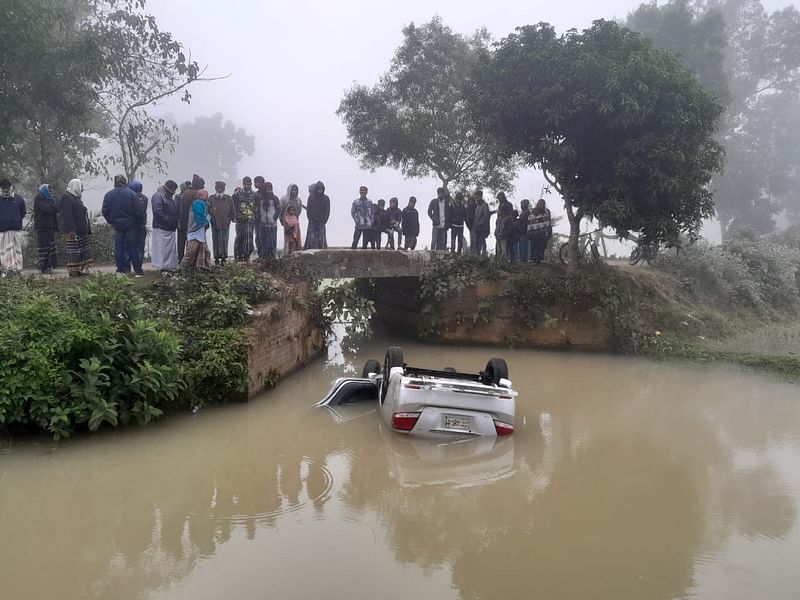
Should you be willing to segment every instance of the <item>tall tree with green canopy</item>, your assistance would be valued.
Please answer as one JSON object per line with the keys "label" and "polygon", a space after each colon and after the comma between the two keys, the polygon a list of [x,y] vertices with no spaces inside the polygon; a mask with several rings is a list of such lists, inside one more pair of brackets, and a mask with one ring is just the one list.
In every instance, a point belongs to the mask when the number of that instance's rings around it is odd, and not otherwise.
{"label": "tall tree with green canopy", "polygon": [[713,137],[723,109],[676,56],[654,47],[649,40],[612,22],[597,21],[584,32],[570,31],[560,36],[546,23],[523,27],[502,40],[492,54],[485,57],[476,68],[471,96],[475,113],[492,136],[531,166],[539,167],[550,184],[563,196],[570,227],[570,263],[576,263],[580,223],[585,218],[596,219],[622,237],[639,230],[647,241],[675,243],[682,232],[696,232],[715,209],[707,185],[714,172],[721,168],[724,155]]}
{"label": "tall tree with green canopy", "polygon": [[337,112],[347,128],[348,141],[343,147],[352,155],[359,158],[362,168],[374,170],[379,167],[391,167],[400,170],[405,177],[437,177],[445,188],[453,182],[461,186],[479,185],[495,189],[509,189],[515,173],[515,163],[502,155],[500,148],[490,139],[480,133],[467,107],[466,82],[480,52],[486,48],[488,34],[482,30],[469,37],[455,33],[437,17],[420,26],[411,24],[403,29],[404,40],[396,52],[389,69],[374,87],[357,84],[347,91]]}
{"label": "tall tree with green canopy", "polygon": [[95,39],[80,31],[73,5],[57,0],[3,0],[3,17],[0,21],[0,39],[6,40],[0,53],[0,128],[0,173],[12,177],[22,189],[31,192],[43,181],[63,188],[68,180],[82,173],[95,171],[91,158],[98,147],[105,130],[96,110],[96,87],[100,85],[104,69],[101,51]]}

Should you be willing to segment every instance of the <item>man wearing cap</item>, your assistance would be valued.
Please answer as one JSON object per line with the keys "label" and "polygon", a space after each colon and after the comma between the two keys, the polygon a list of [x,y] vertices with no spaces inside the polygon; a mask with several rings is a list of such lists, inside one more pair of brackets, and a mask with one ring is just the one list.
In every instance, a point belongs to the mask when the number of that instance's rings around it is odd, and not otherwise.
{"label": "man wearing cap", "polygon": [[115,231],[115,257],[118,274],[130,274],[132,264],[136,276],[143,276],[142,261],[137,248],[137,228],[141,220],[142,212],[138,197],[128,186],[127,178],[121,174],[114,177],[114,189],[105,194],[102,206],[102,215]]}
{"label": "man wearing cap", "polygon": [[178,222],[178,205],[175,196],[178,186],[175,181],[169,180],[152,195],[151,202],[153,215],[152,228],[151,257],[152,265],[163,273],[177,270],[179,261],[177,252],[176,233]]}
{"label": "man wearing cap", "polygon": [[183,258],[187,242],[187,230],[190,217],[191,208],[199,190],[204,189],[205,185],[205,180],[197,174],[194,174],[190,184],[180,195],[178,199],[178,223],[177,234],[178,256],[179,263]]}
{"label": "man wearing cap", "polygon": [[21,272],[23,267],[22,247],[23,235],[23,219],[27,213],[24,199],[20,195],[15,193],[12,185],[9,179],[1,179],[0,184],[0,272],[4,276],[6,271]]}
{"label": "man wearing cap", "polygon": [[359,198],[353,201],[351,209],[351,215],[354,221],[354,234],[351,248],[355,249],[358,244],[359,238],[362,237],[362,249],[366,249],[367,245],[371,238],[371,230],[373,226],[374,205],[367,197],[368,188],[362,185],[359,189]]}
{"label": "man wearing cap", "polygon": [[251,177],[243,177],[242,182],[242,188],[233,195],[234,215],[236,223],[236,230],[234,246],[234,254],[236,262],[249,262],[254,246],[256,195],[253,189]]}
{"label": "man wearing cap", "polygon": [[220,265],[224,265],[228,257],[228,250],[230,225],[234,216],[234,207],[232,197],[225,193],[226,184],[220,180],[215,183],[215,194],[209,197],[208,202],[212,229],[213,251],[215,264]]}

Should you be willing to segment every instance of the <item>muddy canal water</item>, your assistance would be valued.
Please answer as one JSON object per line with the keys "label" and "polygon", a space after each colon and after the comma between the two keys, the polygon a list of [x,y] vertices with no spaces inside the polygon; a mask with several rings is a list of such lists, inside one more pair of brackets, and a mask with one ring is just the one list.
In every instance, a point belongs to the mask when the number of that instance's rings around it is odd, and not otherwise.
{"label": "muddy canal water", "polygon": [[[0,596],[4,599],[345,599],[664,599],[692,597],[721,599],[800,598],[800,388],[756,375],[619,358],[500,350],[445,348],[404,344],[406,360],[415,365],[480,370],[491,353],[506,357],[515,386],[522,391],[517,410],[517,431],[510,439],[441,446],[414,441],[381,428],[377,414],[359,406],[336,414],[308,408],[349,365],[341,357],[319,362],[281,383],[275,392],[248,404],[201,411],[197,416],[176,417],[148,428],[81,437],[57,446],[45,440],[21,442],[0,450]],[[386,339],[374,341],[351,362],[382,357]]]}

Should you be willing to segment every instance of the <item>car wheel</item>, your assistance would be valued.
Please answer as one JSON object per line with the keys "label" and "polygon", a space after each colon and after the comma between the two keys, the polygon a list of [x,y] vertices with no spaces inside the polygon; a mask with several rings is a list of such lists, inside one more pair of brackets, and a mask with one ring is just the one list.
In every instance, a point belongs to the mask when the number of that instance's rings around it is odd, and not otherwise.
{"label": "car wheel", "polygon": [[457,372],[455,368],[451,367],[445,367],[443,370],[443,372],[450,373],[455,373]]}
{"label": "car wheel", "polygon": [[402,349],[398,347],[389,347],[386,352],[384,361],[382,382],[381,389],[381,402],[385,401],[385,395],[388,390],[389,380],[389,376],[392,368],[404,366]]}
{"label": "car wheel", "polygon": [[362,378],[368,378],[369,374],[373,373],[377,374],[381,372],[381,365],[379,361],[374,359],[368,359],[365,364],[362,371]]}
{"label": "car wheel", "polygon": [[501,358],[493,358],[488,361],[484,374],[484,378],[488,383],[499,384],[501,379],[508,379],[508,369],[506,361]]}

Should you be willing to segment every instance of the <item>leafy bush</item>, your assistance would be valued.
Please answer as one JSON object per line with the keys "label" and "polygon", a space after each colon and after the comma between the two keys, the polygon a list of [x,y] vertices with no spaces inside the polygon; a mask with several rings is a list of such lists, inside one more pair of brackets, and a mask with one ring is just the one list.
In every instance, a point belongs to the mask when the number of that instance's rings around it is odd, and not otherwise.
{"label": "leafy bush", "polygon": [[248,380],[245,343],[242,332],[236,327],[246,319],[248,305],[280,297],[281,291],[275,279],[238,266],[205,273],[182,274],[156,283],[150,291],[137,291],[127,277],[98,276],[76,285],[30,278],[6,278],[0,281],[0,380],[0,429],[45,431],[58,440],[81,428],[93,431],[106,424],[113,426],[134,421],[143,425],[165,413],[187,407],[239,398],[246,392]]}
{"label": "leafy bush", "polygon": [[0,326],[0,345],[4,350],[0,363],[0,425],[9,428],[33,428],[47,431],[56,439],[68,436],[76,428],[95,430],[105,423],[115,425],[133,420],[143,424],[160,415],[174,402],[185,385],[179,359],[180,341],[175,333],[161,328],[157,322],[147,317],[140,297],[131,291],[131,282],[122,278],[103,277],[88,282],[82,287],[44,287],[24,282],[11,284],[18,288],[10,292],[18,300],[13,310],[5,311]]}

